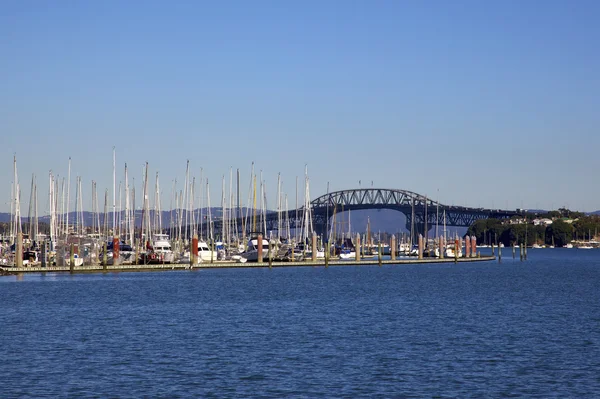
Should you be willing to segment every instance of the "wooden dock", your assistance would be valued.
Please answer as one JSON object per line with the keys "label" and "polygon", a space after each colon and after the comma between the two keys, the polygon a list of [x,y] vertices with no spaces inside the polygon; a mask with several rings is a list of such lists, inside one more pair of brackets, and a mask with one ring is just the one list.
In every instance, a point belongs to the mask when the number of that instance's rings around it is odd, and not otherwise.
{"label": "wooden dock", "polygon": [[0,267],[0,274],[9,275],[25,273],[55,273],[59,272],[70,273],[87,273],[120,272],[162,271],[175,270],[191,270],[223,268],[260,268],[303,267],[371,266],[390,265],[449,263],[483,262],[496,260],[495,256],[483,256],[479,257],[461,258],[456,259],[452,258],[426,258],[422,259],[410,258],[402,258],[394,260],[387,259],[383,260],[338,260],[326,262],[321,259],[316,261],[284,262],[240,263],[224,261],[216,261],[212,263],[202,263],[192,266],[188,264],[164,264],[142,265],[114,265],[66,266],[59,266],[43,267],[39,266],[29,267],[14,267],[6,266]]}

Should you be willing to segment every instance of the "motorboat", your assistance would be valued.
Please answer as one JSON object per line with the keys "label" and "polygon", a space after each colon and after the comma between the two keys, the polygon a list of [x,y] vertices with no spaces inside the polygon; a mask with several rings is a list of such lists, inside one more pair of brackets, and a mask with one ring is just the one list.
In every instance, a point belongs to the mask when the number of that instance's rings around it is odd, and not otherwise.
{"label": "motorboat", "polygon": [[260,245],[258,239],[258,234],[251,234],[246,251],[240,254],[243,258],[250,262],[258,262],[258,250],[261,245],[262,249],[262,254],[263,260],[268,259],[269,255],[269,241],[263,237]]}

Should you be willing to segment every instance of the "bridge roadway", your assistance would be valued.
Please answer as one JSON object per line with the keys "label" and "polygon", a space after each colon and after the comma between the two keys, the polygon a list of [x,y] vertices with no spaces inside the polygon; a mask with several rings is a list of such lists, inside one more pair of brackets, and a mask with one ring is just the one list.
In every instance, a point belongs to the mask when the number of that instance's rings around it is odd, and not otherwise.
{"label": "bridge roadway", "polygon": [[[423,234],[427,225],[427,230],[436,225],[444,225],[454,227],[470,227],[476,220],[489,218],[506,219],[522,214],[514,210],[486,209],[444,205],[422,195],[406,190],[378,188],[361,188],[331,192],[312,200],[309,211],[312,215],[313,229],[319,235],[325,233],[328,220],[336,213],[350,211],[377,209],[392,209],[403,213],[406,217],[406,227],[409,231],[414,222],[415,231]],[[281,213],[281,219],[276,212],[269,212],[266,216],[266,231],[278,231],[279,219],[284,230],[289,220],[290,230],[303,225],[305,207],[299,209]],[[238,232],[243,228],[245,222],[244,218],[239,218],[232,221],[238,224]],[[221,220],[213,221],[213,231],[221,232]],[[246,232],[251,227],[246,226]]]}

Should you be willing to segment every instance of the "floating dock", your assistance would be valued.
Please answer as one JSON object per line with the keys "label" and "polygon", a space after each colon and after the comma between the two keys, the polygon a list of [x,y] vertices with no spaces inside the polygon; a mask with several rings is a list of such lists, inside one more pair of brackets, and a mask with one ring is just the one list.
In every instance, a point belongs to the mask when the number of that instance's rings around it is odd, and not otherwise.
{"label": "floating dock", "polygon": [[479,257],[460,258],[456,259],[452,258],[426,258],[422,259],[410,258],[402,258],[394,260],[387,259],[383,260],[334,260],[327,262],[321,259],[316,261],[280,262],[242,263],[223,261],[216,261],[212,263],[200,263],[193,266],[186,264],[163,264],[141,265],[112,265],[66,266],[59,266],[43,267],[39,266],[27,267],[16,267],[6,266],[0,267],[0,274],[7,275],[26,273],[55,273],[59,272],[74,273],[126,272],[182,270],[191,270],[226,268],[254,268],[309,267],[368,266],[393,265],[416,264],[451,263],[479,262],[492,261],[497,258],[493,256],[483,256]]}

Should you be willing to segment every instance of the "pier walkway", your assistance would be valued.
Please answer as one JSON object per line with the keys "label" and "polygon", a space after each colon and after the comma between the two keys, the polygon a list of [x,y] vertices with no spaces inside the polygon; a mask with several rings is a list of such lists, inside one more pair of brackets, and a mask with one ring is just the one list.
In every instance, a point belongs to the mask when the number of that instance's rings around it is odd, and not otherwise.
{"label": "pier walkway", "polygon": [[20,267],[0,267],[0,274],[8,275],[26,273],[54,273],[58,272],[75,273],[85,273],[141,271],[155,271],[227,268],[257,268],[310,266],[314,267],[361,266],[392,265],[417,264],[448,263],[482,262],[495,260],[495,256],[480,256],[482,257],[460,258],[456,259],[452,258],[426,258],[422,259],[410,258],[402,258],[394,260],[387,259],[385,260],[334,260],[326,263],[325,260],[293,262],[280,262],[240,263],[224,261],[217,261],[213,263],[202,263],[192,266],[188,264],[168,264],[146,265],[110,265],[104,266],[100,265],[82,266]]}

